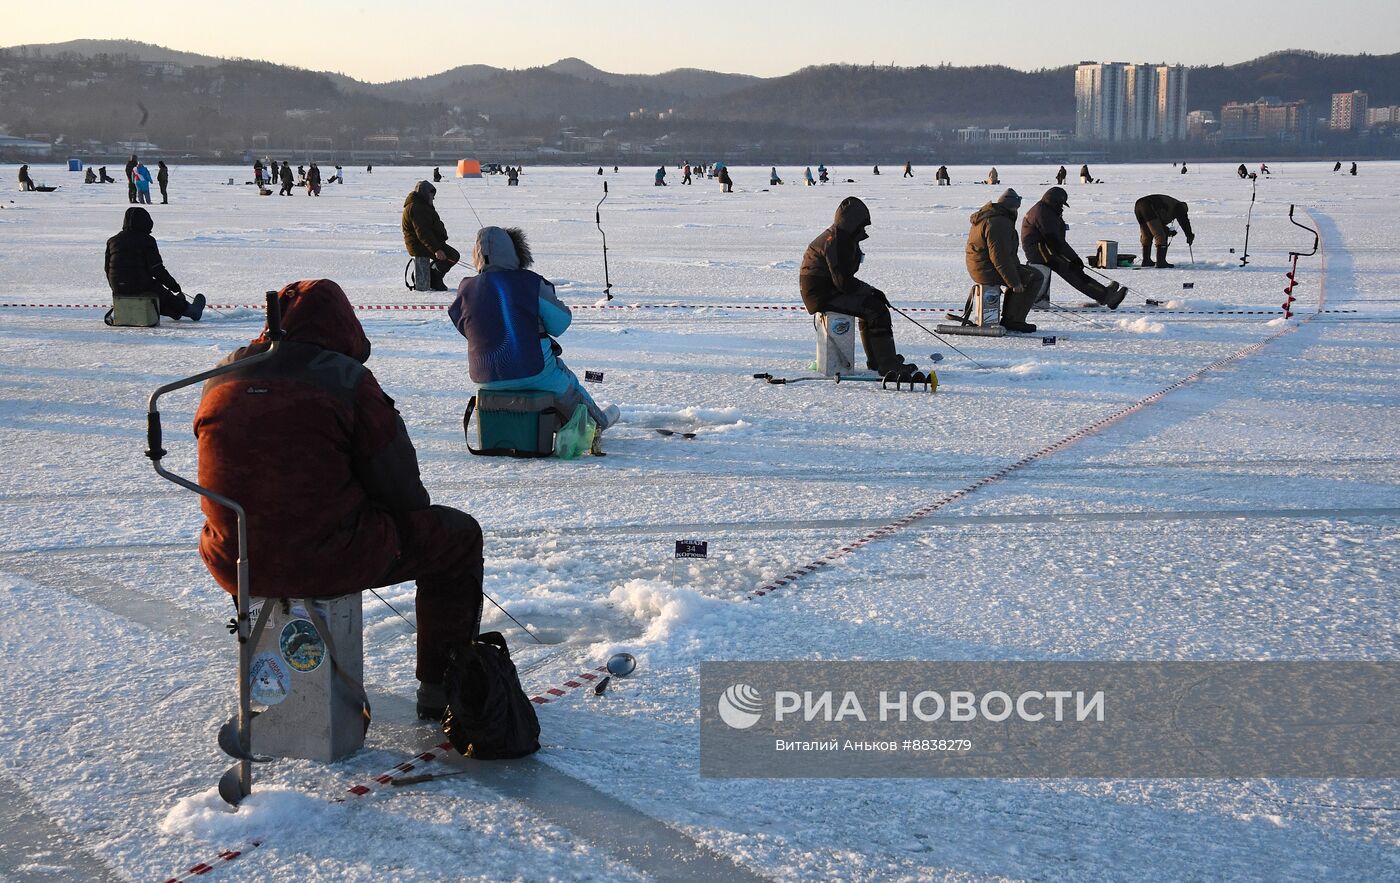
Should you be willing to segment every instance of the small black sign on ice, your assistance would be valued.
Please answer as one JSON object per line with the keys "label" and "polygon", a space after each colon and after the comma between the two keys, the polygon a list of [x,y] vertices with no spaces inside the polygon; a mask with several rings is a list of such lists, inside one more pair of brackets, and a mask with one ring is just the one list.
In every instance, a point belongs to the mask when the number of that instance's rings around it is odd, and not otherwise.
{"label": "small black sign on ice", "polygon": [[592,383],[602,383],[604,379],[604,373],[600,371],[585,371],[585,381]]}
{"label": "small black sign on ice", "polygon": [[708,559],[708,542],[697,540],[676,540],[674,558],[679,559]]}
{"label": "small black sign on ice", "polygon": [[1041,338],[1042,346],[1054,346],[1057,342],[1056,336],[1045,336]]}

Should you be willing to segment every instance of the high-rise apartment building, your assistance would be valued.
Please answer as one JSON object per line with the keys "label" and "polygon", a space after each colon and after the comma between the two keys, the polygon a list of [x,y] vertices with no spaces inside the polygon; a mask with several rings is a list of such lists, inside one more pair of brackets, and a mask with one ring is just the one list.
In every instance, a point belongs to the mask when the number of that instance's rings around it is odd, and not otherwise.
{"label": "high-rise apartment building", "polygon": [[1075,71],[1076,102],[1075,140],[1106,142],[1139,141],[1177,141],[1186,139],[1186,100],[1187,70],[1182,66],[1128,64],[1120,62],[1082,62]]}
{"label": "high-rise apartment building", "polygon": [[1357,131],[1366,127],[1368,104],[1367,92],[1354,91],[1347,93],[1336,93],[1332,95],[1330,126],[1334,131]]}

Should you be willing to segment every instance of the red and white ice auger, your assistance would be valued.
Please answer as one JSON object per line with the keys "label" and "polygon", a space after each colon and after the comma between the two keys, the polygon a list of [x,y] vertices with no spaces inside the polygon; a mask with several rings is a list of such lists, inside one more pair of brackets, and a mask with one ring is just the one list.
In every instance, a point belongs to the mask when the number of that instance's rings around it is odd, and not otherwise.
{"label": "red and white ice auger", "polygon": [[1286,275],[1288,282],[1284,290],[1285,298],[1282,307],[1285,319],[1291,319],[1293,314],[1291,308],[1296,299],[1293,294],[1296,282],[1298,259],[1305,256],[1312,256],[1318,253],[1320,242],[1320,236],[1317,230],[1298,221],[1294,217],[1295,206],[1291,203],[1288,218],[1292,224],[1310,232],[1314,238],[1312,249],[1308,252],[1290,251],[1291,269]]}

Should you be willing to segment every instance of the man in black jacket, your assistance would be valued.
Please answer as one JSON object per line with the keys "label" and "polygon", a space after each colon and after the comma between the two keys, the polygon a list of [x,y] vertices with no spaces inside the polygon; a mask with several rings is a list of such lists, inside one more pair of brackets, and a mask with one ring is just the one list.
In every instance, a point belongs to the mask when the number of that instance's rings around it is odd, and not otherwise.
{"label": "man in black jacket", "polygon": [[[1165,194],[1155,194],[1141,197],[1135,204],[1135,216],[1140,226],[1140,242],[1143,256],[1142,267],[1170,268],[1175,266],[1167,262],[1166,257],[1170,241],[1169,225],[1174,222],[1179,223],[1189,245],[1193,244],[1195,239],[1188,216],[1188,205]],[[1156,262],[1149,255],[1149,251],[1155,245]]]}
{"label": "man in black jacket", "polygon": [[294,183],[294,177],[288,162],[283,162],[280,167],[279,175],[281,184],[280,195],[291,196]]}
{"label": "man in black jacket", "polygon": [[192,303],[183,296],[180,285],[165,268],[155,240],[151,234],[153,223],[147,210],[138,206],[126,210],[122,231],[109,239],[106,245],[104,269],[114,296],[157,296],[159,313],[171,319],[188,318],[199,321],[205,304],[204,295],[198,293]]}
{"label": "man in black jacket", "polygon": [[872,223],[868,207],[859,198],[847,197],[838,205],[833,224],[811,242],[804,255],[800,271],[800,292],[808,313],[835,312],[857,317],[868,368],[884,376],[907,376],[917,372],[917,366],[904,360],[896,350],[888,301],[883,292],[856,278],[863,256],[859,243],[869,237],[865,229]]}
{"label": "man in black jacket", "polygon": [[[1063,187],[1055,186],[1046,191],[1041,199],[1022,218],[1020,229],[1021,241],[1028,263],[1044,265],[1088,297],[1112,309],[1117,309],[1126,295],[1124,290],[1117,281],[1105,285],[1085,274],[1083,260],[1068,243],[1065,234],[1068,227],[1063,218],[1063,210],[1068,204],[1068,193]],[[1048,283],[1045,289],[1048,301]]]}
{"label": "man in black jacket", "polygon": [[158,166],[157,181],[161,195],[161,204],[168,204],[168,191],[169,171],[164,161],[158,161]]}

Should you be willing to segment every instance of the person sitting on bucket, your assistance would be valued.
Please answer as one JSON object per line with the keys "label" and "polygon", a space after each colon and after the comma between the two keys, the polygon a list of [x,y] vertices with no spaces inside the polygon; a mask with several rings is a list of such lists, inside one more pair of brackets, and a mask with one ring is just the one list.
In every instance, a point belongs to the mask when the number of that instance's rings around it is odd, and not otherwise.
{"label": "person sitting on bucket", "polygon": [[872,221],[869,209],[858,197],[847,197],[838,205],[832,225],[814,239],[804,253],[799,278],[802,302],[809,313],[834,312],[857,317],[867,367],[885,377],[913,378],[918,370],[916,365],[906,362],[896,350],[888,301],[882,291],[855,277],[864,258],[860,243],[869,237],[866,229]]}
{"label": "person sitting on bucket", "polygon": [[561,359],[562,348],[554,338],[563,334],[573,320],[570,309],[558,299],[553,283],[528,269],[534,261],[527,241],[521,229],[489,226],[479,230],[471,259],[479,275],[461,280],[455,302],[449,307],[449,317],[468,343],[469,374],[483,391],[524,390],[550,392],[564,420],[569,420],[580,405],[584,405],[599,434],[617,422],[620,415],[616,405],[599,406]]}
{"label": "person sitting on bucket", "polygon": [[28,165],[24,164],[19,167],[18,174],[18,181],[19,189],[24,192],[35,191],[36,187],[30,175]]}
{"label": "person sitting on bucket", "polygon": [[426,180],[421,180],[405,199],[401,222],[406,249],[412,257],[432,257],[430,291],[449,291],[444,281],[444,274],[460,260],[461,255],[456,249],[447,244],[448,236],[445,226],[434,206],[436,188]]}
{"label": "person sitting on bucket", "polygon": [[[248,513],[248,552],[255,565],[255,596],[275,598],[330,598],[416,579],[418,715],[440,720],[447,704],[443,683],[451,649],[471,642],[481,618],[483,567],[482,532],[475,518],[457,509],[433,505],[420,477],[416,453],[401,416],[366,366],[372,347],[342,288],[330,279],[293,282],[277,294],[285,337],[274,357],[244,372],[225,374],[207,382],[194,422],[201,484],[242,504]],[[206,499],[200,553],[209,571],[224,590],[236,594],[239,553],[235,513]],[[223,361],[232,364],[268,349],[267,330]]]}
{"label": "person sitting on bucket", "polygon": [[181,287],[165,267],[155,239],[152,235],[153,221],[146,208],[136,206],[126,209],[122,230],[107,241],[104,268],[113,296],[135,296],[148,295],[158,297],[158,313],[172,319],[188,318],[199,322],[205,305],[205,295],[197,294],[193,302],[188,301],[181,292]]}
{"label": "person sitting on bucket", "polygon": [[[1068,243],[1065,234],[1068,228],[1063,217],[1063,209],[1069,205],[1067,190],[1057,186],[1047,190],[1041,199],[1025,214],[1020,227],[1021,242],[1028,262],[1046,266],[1080,292],[1111,309],[1117,309],[1126,293],[1117,281],[1105,285],[1090,277],[1084,272],[1084,262]],[[1044,300],[1049,301],[1047,284]]]}
{"label": "person sitting on bucket", "polygon": [[1042,281],[1040,272],[1019,262],[1016,221],[1022,199],[1014,189],[1007,189],[996,201],[988,203],[970,216],[971,228],[965,250],[966,265],[973,281],[984,286],[1003,286],[1007,291],[1003,301],[1000,324],[1011,332],[1033,333],[1037,326],[1024,321]]}

